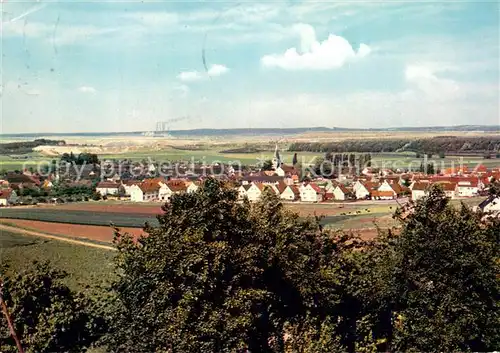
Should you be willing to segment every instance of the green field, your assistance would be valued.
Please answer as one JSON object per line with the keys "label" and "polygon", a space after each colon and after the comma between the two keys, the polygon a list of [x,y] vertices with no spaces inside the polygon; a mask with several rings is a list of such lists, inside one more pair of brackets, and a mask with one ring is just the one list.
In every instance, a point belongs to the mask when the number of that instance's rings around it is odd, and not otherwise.
{"label": "green field", "polygon": [[41,239],[36,237],[32,237],[4,231],[0,231],[0,265],[7,265],[10,272],[18,272],[28,268],[33,261],[43,262],[48,261],[56,268],[63,270],[69,274],[65,281],[72,289],[82,289],[87,286],[92,286],[105,283],[111,278],[113,266],[112,261],[114,253],[111,251],[67,243],[62,241]]}
{"label": "green field", "polygon": [[[151,159],[158,162],[185,161],[200,161],[208,164],[215,162],[228,163],[232,162],[244,165],[255,165],[265,160],[269,160],[273,158],[274,151],[270,150],[257,153],[220,153],[228,147],[222,147],[216,148],[208,146],[204,149],[200,150],[183,150],[170,147],[160,150],[149,150],[145,149],[126,153],[108,154],[99,155],[99,159],[130,159],[134,161],[138,161]],[[372,161],[374,166],[386,168],[397,167],[405,169],[409,167],[411,162],[414,168],[419,168],[421,160],[417,160],[414,153],[404,152],[400,153],[372,153]],[[488,167],[500,167],[500,160],[496,159],[485,159],[480,156],[469,156],[465,157],[455,156],[447,156],[442,159],[435,155],[429,162],[434,161],[439,169],[449,167],[452,163],[457,166],[461,163],[470,167],[473,167],[481,163]],[[54,157],[45,157],[39,153],[34,152],[26,155],[28,159],[14,159],[8,156],[0,155],[0,169],[5,171],[20,170],[24,167],[35,167],[42,162],[46,163],[58,158]],[[323,157],[325,153],[313,152],[297,152],[298,156],[298,161],[304,165],[313,164],[317,157]],[[285,164],[291,164],[294,152],[284,151],[280,153]]]}

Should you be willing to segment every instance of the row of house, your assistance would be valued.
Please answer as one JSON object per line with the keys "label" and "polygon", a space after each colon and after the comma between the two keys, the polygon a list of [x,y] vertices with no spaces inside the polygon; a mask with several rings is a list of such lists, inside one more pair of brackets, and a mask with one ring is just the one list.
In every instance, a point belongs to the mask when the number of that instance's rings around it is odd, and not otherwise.
{"label": "row of house", "polygon": [[97,184],[96,191],[103,196],[108,195],[114,196],[121,195],[130,197],[130,201],[135,202],[155,201],[168,202],[173,194],[185,192],[194,192],[198,189],[199,185],[197,182],[182,180],[173,180],[167,181],[166,179],[159,177],[161,178],[153,178],[140,181],[133,180],[120,183],[112,181],[103,181]]}

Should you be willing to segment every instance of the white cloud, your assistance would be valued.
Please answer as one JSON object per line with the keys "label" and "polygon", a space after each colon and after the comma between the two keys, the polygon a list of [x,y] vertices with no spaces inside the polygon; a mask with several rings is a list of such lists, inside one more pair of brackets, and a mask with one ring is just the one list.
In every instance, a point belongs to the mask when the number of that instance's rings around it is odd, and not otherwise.
{"label": "white cloud", "polygon": [[217,64],[213,64],[208,71],[207,74],[212,77],[215,76],[220,76],[228,72],[229,70],[226,66]]}
{"label": "white cloud", "polygon": [[83,93],[88,93],[93,94],[97,92],[97,91],[94,87],[88,86],[82,86],[78,88],[78,92],[79,91]]}
{"label": "white cloud", "polygon": [[328,70],[340,68],[345,64],[350,61],[367,56],[371,51],[370,47],[365,44],[361,44],[357,52],[346,39],[340,36],[330,34],[327,39],[322,42],[317,41],[314,28],[306,24],[299,24],[294,26],[294,30],[299,33],[301,40],[301,52],[299,53],[296,48],[287,49],[284,54],[276,54],[266,55],[261,58],[262,65],[268,67],[276,67],[287,70]]}
{"label": "white cloud", "polygon": [[207,79],[211,77],[215,77],[220,76],[228,72],[230,70],[226,66],[218,64],[213,64],[208,70],[207,72],[192,71],[188,71],[182,72],[176,77],[183,82],[191,82],[203,80]]}
{"label": "white cloud", "polygon": [[180,80],[184,82],[190,82],[197,81],[201,80],[205,78],[200,72],[196,71],[185,71],[187,72],[182,72],[176,77]]}
{"label": "white cloud", "polygon": [[421,92],[427,95],[432,99],[437,100],[453,99],[458,97],[462,92],[459,83],[449,78],[438,77],[438,73],[458,70],[456,67],[442,64],[429,63],[427,64],[414,64],[406,66],[405,75],[407,82],[414,86]]}

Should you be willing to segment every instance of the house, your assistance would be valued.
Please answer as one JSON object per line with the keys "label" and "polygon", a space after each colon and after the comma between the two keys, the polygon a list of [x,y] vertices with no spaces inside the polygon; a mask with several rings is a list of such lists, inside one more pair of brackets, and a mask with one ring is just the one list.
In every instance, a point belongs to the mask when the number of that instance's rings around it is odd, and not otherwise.
{"label": "house", "polygon": [[454,199],[456,195],[456,188],[457,184],[454,182],[439,182],[438,185],[440,185],[446,196],[451,198]]}
{"label": "house", "polygon": [[2,189],[4,190],[0,190],[0,205],[3,206],[7,206],[16,203],[18,198],[16,193],[14,190],[10,189]]}
{"label": "house", "polygon": [[481,211],[486,212],[493,212],[500,211],[500,196],[494,196],[492,195],[478,205],[478,207]]}
{"label": "house", "polygon": [[246,191],[246,196],[250,202],[255,202],[261,197],[263,190],[264,192],[264,184],[255,182],[250,185],[250,186]]}
{"label": "house", "polygon": [[482,164],[479,164],[474,168],[473,173],[481,175],[488,173],[488,171],[487,167]]}
{"label": "house", "polygon": [[300,193],[296,187],[292,185],[288,185],[284,183],[280,183],[277,187],[279,193],[279,197],[284,200],[291,201],[297,200],[300,196]]}
{"label": "house", "polygon": [[161,187],[159,195],[159,200],[164,201],[169,201],[171,197],[175,194],[179,194],[182,193],[187,192],[187,187],[185,183],[176,181],[177,182],[169,182],[166,184],[160,183]]}
{"label": "house", "polygon": [[130,200],[133,202],[139,202],[154,201],[158,200],[158,198],[160,187],[159,183],[152,183],[144,182],[138,185],[132,185],[130,188]]}
{"label": "house", "polygon": [[383,192],[383,195],[385,196],[381,196],[382,194],[378,193],[378,197],[382,199],[387,199],[388,196],[389,198],[389,192],[393,192],[393,197],[390,197],[393,199],[404,196],[405,193],[409,193],[409,189],[403,186],[402,186],[397,182],[384,180],[380,186],[376,191]]}
{"label": "house", "polygon": [[470,197],[477,196],[479,193],[478,180],[474,180],[472,181],[459,181],[457,182],[455,192],[456,196],[461,197]]}
{"label": "house", "polygon": [[348,199],[350,193],[351,193],[349,189],[344,185],[343,184],[339,184],[334,190],[333,195],[334,193],[334,199],[337,200],[344,200]]}
{"label": "house", "polygon": [[126,196],[130,196],[131,194],[131,187],[135,185],[139,185],[141,182],[137,180],[128,180],[124,182],[122,180],[122,185],[124,192],[124,193]]}
{"label": "house", "polygon": [[411,186],[411,199],[416,201],[417,200],[427,195],[429,186],[430,186],[430,183],[426,182],[413,182]]}
{"label": "house", "polygon": [[365,199],[369,197],[373,191],[377,189],[378,185],[376,183],[370,182],[364,182],[357,180],[353,186],[353,191],[355,195],[356,199]]}
{"label": "house", "polygon": [[240,200],[245,198],[246,196],[247,198],[247,190],[253,185],[251,184],[244,184],[246,185],[242,185],[237,189],[238,193],[238,197]]}
{"label": "house", "polygon": [[284,177],[286,173],[285,172],[282,168],[281,166],[277,167],[275,170],[275,174],[281,177]]}
{"label": "house", "polygon": [[322,202],[323,200],[323,192],[320,187],[313,183],[306,183],[308,184],[304,184],[299,188],[300,194],[300,198],[302,202]]}
{"label": "house", "polygon": [[16,184],[22,184],[27,187],[37,187],[41,185],[40,180],[33,176],[29,175],[16,173],[12,172],[8,172],[6,176],[5,180],[11,184],[15,183]]}
{"label": "house", "polygon": [[112,181],[102,181],[97,184],[96,188],[96,192],[102,195],[102,196],[109,195],[118,195],[120,184],[117,183]]}

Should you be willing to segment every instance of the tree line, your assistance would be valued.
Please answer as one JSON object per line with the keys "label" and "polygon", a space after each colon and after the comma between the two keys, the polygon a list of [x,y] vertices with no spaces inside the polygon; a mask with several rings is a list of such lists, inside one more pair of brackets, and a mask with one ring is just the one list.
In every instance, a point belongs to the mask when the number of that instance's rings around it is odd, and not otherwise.
{"label": "tree line", "polygon": [[[439,187],[434,187],[428,196],[397,211],[394,215],[401,228],[381,232],[375,240],[365,241],[352,234],[333,232],[321,226],[318,218],[303,219],[286,209],[276,196],[267,192],[259,203],[238,202],[237,192],[210,178],[197,193],[175,195],[159,217],[159,227],[145,226],[148,236],[136,239],[116,229],[115,242],[114,278],[111,283],[90,293],[76,293],[60,283],[64,274],[46,265],[39,265],[29,272],[4,277],[3,297],[12,315],[15,330],[26,352],[79,352],[93,346],[100,346],[110,352],[321,352],[490,351],[500,348],[499,304],[500,290],[500,221],[472,211],[464,205],[458,208],[452,206]],[[0,351],[17,352],[3,316],[0,322]]]}
{"label": "tree line", "polygon": [[26,141],[16,142],[0,143],[0,154],[24,154],[32,152],[33,148],[44,145],[65,145],[65,141],[63,140],[38,139],[36,139],[33,141]]}
{"label": "tree line", "polygon": [[380,140],[370,139],[364,140],[358,139],[330,142],[295,142],[289,145],[289,151],[329,152],[337,153],[352,152],[364,153],[369,152],[375,153],[412,151],[422,153],[444,153],[477,152],[491,151],[492,153],[500,151],[500,137],[495,136],[479,137],[469,137],[439,136],[438,137],[417,139],[386,139]]}
{"label": "tree line", "polygon": [[99,164],[99,160],[97,154],[87,153],[81,153],[77,155],[76,155],[72,152],[68,153],[70,154],[66,153],[62,154],[61,159],[61,161],[67,162],[67,163],[79,165],[88,164]]}

